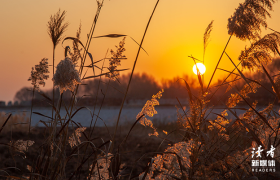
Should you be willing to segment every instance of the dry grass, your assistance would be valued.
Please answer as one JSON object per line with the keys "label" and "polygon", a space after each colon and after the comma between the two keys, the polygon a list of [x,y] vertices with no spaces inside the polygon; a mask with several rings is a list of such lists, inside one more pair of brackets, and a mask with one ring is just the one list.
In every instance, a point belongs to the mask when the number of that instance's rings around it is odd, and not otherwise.
{"label": "dry grass", "polygon": [[[45,123],[46,128],[35,128],[25,136],[19,132],[11,136],[11,140],[4,138],[10,130],[15,131],[28,131],[29,124],[22,124],[30,121],[25,115],[12,115],[0,114],[2,126],[1,131],[1,144],[5,150],[4,157],[8,159],[1,170],[0,175],[8,179],[79,179],[101,180],[106,179],[222,179],[236,179],[279,178],[278,173],[257,173],[252,171],[251,163],[252,157],[252,149],[261,146],[267,150],[272,146],[279,149],[280,141],[280,116],[274,107],[280,97],[278,92],[280,87],[278,78],[267,73],[265,65],[271,58],[270,53],[278,53],[278,33],[273,34],[274,41],[269,38],[257,39],[261,24],[266,26],[265,19],[274,1],[255,1],[247,0],[237,9],[235,14],[230,18],[228,27],[230,36],[222,53],[206,89],[204,88],[203,77],[198,73],[197,77],[201,90],[198,95],[193,93],[187,81],[184,81],[188,95],[189,107],[185,110],[178,99],[177,122],[166,124],[155,121],[150,121],[146,117],[156,115],[156,107],[163,92],[162,90],[146,103],[133,124],[119,125],[120,117],[140,51],[151,20],[159,2],[158,0],[148,22],[137,53],[127,87],[120,108],[119,115],[114,127],[96,127],[95,125],[104,101],[108,89],[101,91],[103,99],[98,112],[95,107],[93,111],[85,107],[76,107],[78,90],[80,85],[72,79],[62,79],[61,83],[67,80],[71,81],[62,87],[71,91],[71,101],[67,105],[63,100],[63,89],[58,100],[48,98],[44,96],[52,108],[54,114],[49,118],[51,124]],[[97,11],[85,46],[79,39],[81,30],[80,28],[76,37],[67,37],[63,40],[73,40],[74,54],[69,53],[73,59],[66,57],[72,63],[73,71],[82,80],[105,76],[117,81],[120,69],[116,69],[124,55],[124,39],[120,43],[116,52],[111,50],[112,54],[107,71],[104,66],[106,57],[96,62],[88,51],[103,3],[103,1],[97,1]],[[274,89],[275,101],[270,103],[265,109],[257,110],[257,102],[250,102],[249,96],[263,86],[256,80],[248,79],[238,66],[242,64],[244,68],[250,62],[250,70],[258,69],[264,71]],[[235,65],[225,50],[234,36],[241,39],[249,39],[253,41],[251,49],[243,51],[242,63]],[[215,93],[222,85],[227,85],[235,91],[224,105],[224,110],[213,119],[207,118],[214,108],[209,105]],[[235,67],[219,87],[210,86],[221,59],[225,53]],[[59,40],[67,25],[62,25],[65,14],[58,12],[55,16],[51,17],[48,28],[53,42],[53,51]],[[90,127],[86,128],[75,122],[72,118],[82,109],[88,109],[92,115]],[[240,91],[232,84],[226,82],[231,75],[240,76],[246,83]],[[234,110],[241,101],[247,104],[244,114],[237,115]],[[205,31],[204,40],[204,55],[212,27],[212,21]],[[112,38],[125,36],[117,34],[109,34],[98,38]],[[91,69],[94,75],[86,77],[85,67]],[[275,150],[275,158],[277,167],[279,163],[279,150]],[[248,18],[253,16],[255,24],[245,23]],[[261,44],[264,40],[266,49],[253,48]],[[55,34],[56,29],[52,29],[52,25],[58,24],[58,35]],[[60,113],[62,107],[68,113],[63,117]],[[86,56],[90,58],[91,64],[86,66]],[[68,56],[69,47],[65,47],[65,56]],[[98,67],[95,63],[103,61],[102,67]],[[95,68],[101,69],[101,74],[96,74]],[[196,65],[197,58],[191,57]],[[228,118],[229,113],[233,115],[233,119]],[[239,28],[246,30],[243,35]],[[74,68],[80,64],[79,71]],[[83,49],[79,50],[78,45],[82,45]],[[270,159],[263,154],[265,159]],[[242,15],[244,8],[246,13]],[[243,25],[243,28],[236,25]],[[233,72],[237,70],[238,74]]]}

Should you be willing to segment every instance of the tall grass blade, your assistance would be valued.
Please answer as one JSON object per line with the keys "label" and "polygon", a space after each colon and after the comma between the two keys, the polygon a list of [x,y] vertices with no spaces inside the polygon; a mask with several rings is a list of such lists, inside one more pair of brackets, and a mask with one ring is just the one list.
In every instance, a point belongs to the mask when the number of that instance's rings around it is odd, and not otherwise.
{"label": "tall grass blade", "polygon": [[46,128],[50,128],[49,127],[45,121],[40,120],[39,122],[43,123],[46,127]]}
{"label": "tall grass blade", "polygon": [[50,98],[43,92],[38,93],[46,99],[46,100],[51,101],[52,101],[51,98]]}
{"label": "tall grass blade", "polygon": [[256,134],[254,132],[249,126],[246,122],[242,121],[241,122],[249,131],[249,132],[253,137],[258,144],[263,146],[262,142],[260,140]]}
{"label": "tall grass blade", "polygon": [[274,130],[269,123],[266,118],[261,115],[256,109],[252,107],[250,103],[238,92],[235,88],[233,88],[237,93],[243,100],[246,104],[250,106],[250,107],[263,121],[265,123],[274,131]]}
{"label": "tall grass blade", "polygon": [[36,114],[40,116],[45,117],[49,119],[53,120],[53,118],[46,115],[42,114],[38,112],[33,112],[33,114]]}
{"label": "tall grass blade", "polygon": [[115,128],[114,134],[112,142],[111,150],[110,150],[112,153],[114,145],[115,141],[115,137],[117,130],[121,114],[124,103],[126,99],[126,98],[130,85],[133,75],[136,65],[140,51],[145,38],[145,36],[147,32],[148,28],[154,13],[156,9],[159,2],[159,0],[157,0],[156,4],[151,15],[146,27],[144,34],[141,41],[140,46],[138,49],[138,50],[134,63],[132,71],[130,77],[127,87],[125,95],[122,102],[118,117],[117,122]]}
{"label": "tall grass blade", "polygon": [[[191,128],[193,131],[194,133],[195,131],[195,130],[192,125],[183,107],[181,103],[177,97],[176,98],[180,106],[184,113],[186,118],[187,118],[188,122],[191,127]],[[185,138],[185,137],[184,136],[184,138]]]}
{"label": "tall grass blade", "polygon": [[141,46],[140,46],[140,45],[136,40],[131,37],[130,38],[140,47],[141,47],[141,49],[145,52],[146,52],[147,55],[149,56],[149,55],[145,49]]}
{"label": "tall grass blade", "polygon": [[232,36],[231,34],[224,49],[221,55],[217,64],[211,77],[207,87],[206,90],[207,92],[210,86],[214,76],[219,64],[226,49],[229,43]]}
{"label": "tall grass blade", "polygon": [[280,100],[280,95],[279,90],[275,84],[271,77],[263,65],[261,65],[263,70],[269,79],[273,87],[275,92],[276,92],[278,99],[278,103]]}
{"label": "tall grass blade", "polygon": [[2,126],[0,130],[0,134],[1,132],[5,126],[12,115],[13,114],[9,114],[9,115]]}
{"label": "tall grass blade", "polygon": [[[88,56],[90,57],[92,64],[95,64],[93,62],[93,58],[91,54],[91,53],[88,52],[88,51],[83,44],[78,38],[74,37],[67,37],[62,41],[62,45],[63,44],[65,40],[72,40],[79,43],[84,49]],[[67,47],[66,45],[65,52]]]}
{"label": "tall grass blade", "polygon": [[132,130],[135,126],[141,119],[141,118],[145,116],[145,114],[142,114],[133,124],[125,138],[121,144],[118,146],[122,145],[122,143],[125,143]]}
{"label": "tall grass blade", "polygon": [[148,172],[149,172],[150,167],[151,168],[154,161],[154,159],[152,158],[149,164],[146,168],[143,178],[140,179],[139,177],[139,180],[145,180]]}
{"label": "tall grass blade", "polygon": [[116,38],[126,36],[128,35],[118,34],[107,34],[109,35],[97,36],[92,38],[100,38],[105,37],[112,38]]}
{"label": "tall grass blade", "polygon": [[191,104],[193,102],[192,95],[192,93],[189,85],[186,81],[185,79],[181,78],[180,78],[177,80],[182,79],[185,83],[186,87],[189,97]]}
{"label": "tall grass blade", "polygon": [[[106,35],[94,37],[92,38],[100,38],[104,37],[115,38],[126,36],[128,35],[116,34],[109,34],[107,35]],[[131,37],[130,37],[134,42],[140,46],[140,44],[135,40]],[[148,52],[147,54],[146,50],[141,47],[142,50],[144,50],[144,53],[145,51],[148,56]]]}
{"label": "tall grass blade", "polygon": [[[82,79],[82,80],[94,78],[106,75],[107,74],[109,74],[109,71],[108,73],[104,73],[97,75],[93,76],[89,76]],[[121,69],[117,70],[114,71],[121,71],[130,70],[128,69]]]}
{"label": "tall grass blade", "polygon": [[225,52],[225,53],[231,62],[234,66],[237,71],[238,71],[241,76],[250,87],[252,89],[251,85],[250,84],[247,80],[247,79],[244,75],[238,68],[232,60],[229,55]]}

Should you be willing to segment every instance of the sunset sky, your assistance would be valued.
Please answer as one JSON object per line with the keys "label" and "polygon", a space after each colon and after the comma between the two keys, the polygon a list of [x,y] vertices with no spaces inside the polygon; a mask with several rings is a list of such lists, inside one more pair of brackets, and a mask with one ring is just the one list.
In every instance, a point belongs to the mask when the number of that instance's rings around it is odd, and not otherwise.
{"label": "sunset sky", "polygon": [[[192,59],[187,57],[192,55],[200,60],[203,56],[203,34],[209,23],[214,20],[213,29],[208,47],[206,51],[205,61],[206,71],[204,81],[208,82],[219,58],[228,39],[227,24],[228,19],[243,0],[203,0],[197,1],[175,0],[161,0],[157,8],[147,33],[143,46],[148,53],[141,51],[136,68],[136,72],[145,72],[152,75],[158,80],[171,78],[185,74],[193,75],[192,68],[194,64]],[[82,24],[81,42],[86,43],[86,35],[89,31],[96,11],[97,5],[95,0],[76,1],[72,0],[51,0],[45,1],[26,0],[22,1],[2,1],[0,8],[0,20],[1,24],[0,37],[0,93],[0,100],[12,101],[16,92],[24,86],[32,86],[28,80],[32,67],[39,63],[42,58],[48,58],[51,65],[52,61],[52,43],[47,31],[47,23],[51,15],[57,12],[59,8],[66,11],[66,21],[70,23],[64,36],[75,36],[80,23]],[[99,36],[113,33],[128,35],[140,43],[148,20],[157,0],[105,0],[97,24],[94,36]],[[114,49],[121,39],[100,38],[93,39],[89,51],[95,60],[101,59],[105,56],[107,49]],[[131,71],[138,47],[134,41],[127,37],[125,43],[127,60],[123,61],[121,68],[131,68],[127,73]],[[226,51],[236,63],[237,59],[240,52],[248,43],[233,37]],[[274,4],[274,12],[271,12],[272,18],[267,20],[269,28],[280,31],[280,2]],[[56,64],[64,58],[64,50],[60,43],[56,51]],[[233,66],[225,56],[219,67],[232,71]],[[52,70],[50,69],[50,77],[43,90],[52,88]],[[223,77],[226,73],[218,72],[214,77]],[[72,45],[72,41],[67,41],[63,46]],[[264,30],[262,35],[272,31]]]}

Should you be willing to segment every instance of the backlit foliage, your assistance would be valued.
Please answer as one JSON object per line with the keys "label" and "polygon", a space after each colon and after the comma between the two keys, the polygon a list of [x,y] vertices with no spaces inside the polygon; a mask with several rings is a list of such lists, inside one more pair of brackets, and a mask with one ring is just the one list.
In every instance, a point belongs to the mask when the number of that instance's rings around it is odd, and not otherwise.
{"label": "backlit foliage", "polygon": [[[279,142],[279,128],[280,118],[273,113],[273,105],[270,104],[262,110],[256,110],[257,102],[255,102],[250,106],[253,108],[248,108],[245,113],[240,115],[237,119],[227,119],[228,112],[235,113],[231,110],[224,110],[213,120],[205,118],[208,107],[208,102],[205,95],[194,99],[189,99],[189,110],[185,109],[183,115],[177,107],[177,115],[179,124],[185,129],[185,134],[183,139],[180,143],[176,143],[166,149],[164,153],[158,155],[154,158],[145,179],[224,179],[236,179],[244,177],[250,177],[252,172],[251,163],[251,152],[253,147],[260,143],[264,145],[264,148],[269,148],[272,143]],[[260,85],[252,81],[250,84],[245,84],[243,88],[237,93],[231,94],[227,102],[227,107],[234,108],[243,98],[248,99],[250,93],[256,93]],[[145,172],[139,175],[139,179],[143,179]],[[263,120],[267,119],[270,126]],[[182,152],[184,155],[180,159]],[[243,139],[240,141],[240,135]],[[168,152],[172,154],[164,154]]]}
{"label": "backlit foliage", "polygon": [[[111,160],[113,157],[114,156],[110,153],[109,153],[104,156],[102,156],[98,157],[97,161],[96,161],[91,165],[89,169],[90,173],[90,175],[86,178],[89,180],[109,180],[110,178],[109,169],[111,161]],[[91,173],[92,171],[92,175]]]}
{"label": "backlit foliage", "polygon": [[39,90],[39,85],[41,85],[45,86],[45,80],[47,80],[49,76],[49,75],[46,74],[49,73],[48,68],[48,60],[47,58],[43,58],[40,62],[40,64],[39,65],[35,65],[35,68],[33,67],[32,66],[31,77],[29,77],[28,81],[31,81],[31,83],[34,87],[35,89]]}
{"label": "backlit foliage", "polygon": [[72,149],[74,146],[78,146],[81,142],[80,138],[82,135],[81,133],[85,131],[86,129],[86,127],[80,127],[82,128],[77,128],[72,135],[73,136],[70,136],[68,141]]}
{"label": "backlit foliage", "polygon": [[[146,177],[146,179],[152,179],[150,180],[157,179],[164,179],[171,180],[175,178],[182,179],[188,177],[188,173],[187,171],[190,167],[190,158],[192,151],[192,150],[195,146],[195,142],[191,140],[187,142],[181,142],[177,143],[172,146],[167,148],[162,154],[156,156],[153,160],[154,162],[151,167],[149,172]],[[144,173],[140,174],[139,179],[143,179]],[[182,173],[181,168],[185,169],[184,170],[182,175]]]}
{"label": "backlit foliage", "polygon": [[47,25],[48,29],[48,33],[53,43],[54,49],[60,41],[61,41],[63,33],[64,33],[69,24],[68,23],[64,23],[66,11],[60,12],[60,8],[59,11],[55,14],[51,16],[49,21]]}
{"label": "backlit foliage", "polygon": [[60,91],[60,93],[62,93],[67,90],[74,91],[74,90],[76,87],[76,85],[81,83],[81,81],[80,76],[78,72],[75,68],[75,66],[73,62],[70,58],[66,57],[65,59],[60,61],[60,62],[57,66],[56,71],[53,78],[54,84],[55,86],[59,87]]}
{"label": "backlit foliage", "polygon": [[273,0],[245,0],[245,2],[239,4],[239,6],[234,13],[234,15],[229,18],[228,21],[228,32],[230,35],[234,35],[241,40],[252,39],[254,40],[259,38],[259,35],[261,31],[261,26],[266,27],[267,27],[266,18],[267,16],[270,17],[270,13],[267,11],[272,10],[272,6],[275,1]]}
{"label": "backlit foliage", "polygon": [[262,65],[265,65],[272,61],[273,56],[271,55],[276,55],[279,51],[278,52],[278,48],[280,44],[280,39],[278,34],[276,33],[272,33],[266,35],[261,39],[253,43],[249,48],[245,48],[241,53],[239,57],[239,59],[241,62],[243,67],[250,70],[259,69],[260,69]]}
{"label": "backlit foliage", "polygon": [[124,54],[123,56],[123,53],[125,50],[124,46],[125,42],[125,36],[121,42],[120,40],[119,46],[116,46],[117,50],[116,52],[111,49],[111,52],[112,56],[109,60],[109,68],[108,66],[109,73],[105,75],[107,76],[105,77],[107,77],[114,80],[119,77],[119,72],[117,71],[117,67],[121,65],[121,59],[126,57],[125,56]]}
{"label": "backlit foliage", "polygon": [[231,97],[230,97],[227,102],[227,106],[231,108],[231,107],[235,107],[242,99],[241,95],[242,96],[244,97],[242,98],[247,98],[249,93],[256,93],[257,88],[258,88],[261,86],[256,83],[252,82],[249,84],[245,84],[243,88],[240,92],[240,96],[238,93],[232,94],[231,93]]}
{"label": "backlit foliage", "polygon": [[[81,30],[80,27],[73,41],[73,53],[60,62],[53,77],[54,85],[60,88],[61,95],[56,107],[54,105],[54,93],[53,101],[48,97],[43,95],[54,110],[55,116],[50,117],[39,113],[36,114],[48,118],[48,122],[41,121],[46,127],[47,140],[42,144],[31,165],[24,164],[25,171],[29,169],[28,178],[22,173],[20,177],[7,176],[7,178],[19,179],[23,177],[27,179],[64,179],[113,180],[131,179],[135,169],[128,167],[124,167],[122,162],[128,153],[133,153],[139,150],[140,143],[130,151],[126,146],[131,140],[133,129],[138,121],[142,125],[150,128],[154,131],[148,135],[157,136],[149,139],[161,138],[162,142],[159,147],[168,140],[168,146],[163,152],[155,151],[142,154],[139,159],[131,163],[138,163],[140,159],[150,159],[149,163],[139,176],[139,169],[135,176],[142,180],[205,179],[213,180],[232,179],[253,179],[257,173],[252,172],[251,162],[252,158],[252,148],[262,145],[266,150],[273,145],[276,149],[275,161],[279,161],[280,129],[280,112],[279,107],[274,106],[277,101],[270,103],[265,108],[260,109],[257,100],[250,104],[249,97],[250,93],[255,93],[260,86],[257,81],[244,78],[240,69],[239,74],[243,77],[245,84],[241,90],[229,85],[236,92],[231,94],[227,101],[218,102],[224,106],[219,114],[215,112],[216,104],[211,101],[217,91],[213,91],[214,87],[210,86],[211,79],[207,88],[204,88],[203,79],[198,75],[199,84],[201,89],[197,90],[191,86],[185,81],[188,103],[182,105],[178,97],[177,120],[178,127],[169,131],[162,130],[163,133],[158,133],[152,121],[146,118],[157,114],[155,108],[164,91],[160,91],[149,100],[145,104],[136,117],[136,121],[123,141],[119,139],[123,132],[117,132],[123,106],[128,91],[129,85],[121,106],[113,138],[110,132],[110,127],[105,126],[111,139],[100,137],[100,134],[95,134],[96,121],[102,119],[99,115],[103,102],[97,114],[95,105],[94,112],[90,111],[92,116],[89,133],[85,133],[86,127],[81,127],[73,118],[83,107],[77,108],[76,103],[81,99],[76,96],[83,72],[83,68],[94,68],[94,62],[101,71],[104,66],[100,67],[92,60],[92,65],[84,66],[85,56],[81,57],[78,41]],[[279,34],[273,33],[260,38],[261,27],[267,27],[266,17],[270,15],[268,11],[272,10],[273,0],[247,0],[240,4],[235,13],[228,19],[228,33],[242,40],[252,40],[251,46],[242,51],[239,59],[243,67],[252,70],[262,68],[266,72],[264,66],[272,60],[273,55],[280,54],[278,50],[280,43]],[[109,65],[107,73],[87,77],[86,79],[104,76],[118,81],[119,71],[117,67],[121,65],[121,61],[124,57],[124,51],[125,37],[115,51],[111,50],[112,56],[109,60]],[[53,42],[53,50],[60,41],[63,33],[68,25],[63,23],[66,11],[59,12],[48,21],[48,32]],[[44,80],[48,77],[48,59],[44,59],[32,69],[30,80],[35,89],[44,84]],[[12,155],[25,154],[35,142],[30,140],[12,140],[8,143],[1,143],[1,145],[9,147]],[[19,127],[21,123],[25,122],[25,118],[16,120],[7,118],[7,114],[0,113],[1,125],[9,130],[13,130],[15,125]],[[97,0],[97,12],[87,41],[84,55],[88,52],[95,26],[104,0]],[[279,76],[270,77],[269,73],[266,73],[275,92],[279,92],[280,86]],[[204,50],[203,59],[212,29],[213,21],[208,26],[204,35]],[[70,104],[62,98],[63,92],[67,90],[72,90]],[[96,103],[100,90],[105,100],[106,92],[98,85],[96,91]],[[71,124],[78,127],[71,135],[68,130]],[[69,162],[74,163],[73,171],[68,174]],[[81,60],[80,73],[75,69],[79,60]],[[63,118],[60,109],[65,109],[67,113]],[[243,114],[237,114],[236,109],[243,110]],[[242,108],[236,105],[244,100]],[[13,156],[14,169],[18,168]],[[131,74],[132,78],[138,54]],[[142,48],[143,37],[138,49]],[[225,80],[221,85],[229,84]],[[118,138],[114,138],[116,134],[121,134]],[[99,141],[99,145],[95,145],[95,141]],[[94,123],[93,115],[97,117]],[[229,114],[234,115],[231,119]],[[280,100],[280,95],[276,94]],[[4,173],[6,169],[1,169]],[[101,77],[98,84],[102,81]]]}
{"label": "backlit foliage", "polygon": [[150,117],[154,117],[152,116],[158,113],[157,112],[154,107],[154,106],[159,105],[159,103],[158,99],[160,99],[164,90],[160,90],[156,95],[153,95],[151,100],[148,100],[142,109],[142,111],[137,114],[136,119],[138,119],[143,115],[144,115],[139,121],[139,123],[143,125],[143,126],[147,126],[153,129],[154,131],[154,133],[153,134],[149,134],[149,136],[153,135],[158,136],[158,132],[157,132],[155,127],[153,125],[152,121],[146,118],[146,115]]}
{"label": "backlit foliage", "polygon": [[227,140],[229,140],[229,136],[225,133],[227,132],[226,127],[229,123],[229,121],[226,117],[228,116],[228,114],[226,110],[225,110],[218,116],[217,117],[214,122],[210,123],[212,124],[208,126],[209,130],[214,130],[214,128],[218,129],[218,134],[221,136],[225,136],[223,137]]}
{"label": "backlit foliage", "polygon": [[81,30],[81,26],[80,24],[78,31],[76,33],[76,39],[73,40],[73,45],[72,50],[73,48],[73,53],[70,51],[69,53],[71,57],[71,59],[75,65],[76,66],[78,62],[79,59],[81,59],[81,53],[80,53],[82,49],[79,49],[79,45],[78,41],[80,38]]}

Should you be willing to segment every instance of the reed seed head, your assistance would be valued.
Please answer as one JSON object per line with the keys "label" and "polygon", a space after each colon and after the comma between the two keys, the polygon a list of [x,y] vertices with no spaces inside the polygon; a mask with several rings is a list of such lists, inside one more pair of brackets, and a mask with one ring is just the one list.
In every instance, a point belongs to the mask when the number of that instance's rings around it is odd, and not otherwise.
{"label": "reed seed head", "polygon": [[76,38],[78,39],[74,39],[73,42],[73,52],[72,54],[69,48],[69,52],[71,59],[75,65],[78,63],[79,59],[83,58],[81,57],[81,53],[79,53],[83,50],[79,48],[79,43],[78,41],[80,40],[81,28],[81,23],[79,27],[79,28],[76,33]]}
{"label": "reed seed head", "polygon": [[267,16],[270,17],[270,12],[269,14],[268,10],[272,10],[272,4],[276,1],[272,0],[245,0],[245,2],[240,4],[239,5],[234,14],[234,15],[229,18],[227,28],[228,26],[228,32],[230,35],[234,35],[241,40],[252,39],[254,40],[259,38],[259,34],[261,31],[261,26],[267,27],[266,18]]}
{"label": "reed seed head", "polygon": [[[162,93],[165,91],[163,89],[160,91],[155,95],[153,95],[151,100],[148,100],[142,109],[142,111],[137,114],[136,119],[140,118],[143,114],[149,116],[149,117],[153,117],[154,114],[157,114],[157,112],[154,107],[155,105],[159,105],[159,101],[156,99],[160,99],[162,97]],[[154,133],[153,134],[149,134],[149,136],[154,135],[154,136],[158,136],[158,133],[154,127],[152,121],[148,119],[144,116],[140,119],[139,123],[144,126],[147,126],[153,129],[154,131]]]}
{"label": "reed seed head", "polygon": [[18,140],[14,142],[11,141],[10,144],[11,145],[16,148],[14,149],[19,152],[24,154],[24,153],[28,151],[28,147],[32,146],[35,142],[30,140],[25,140],[27,141],[22,140]]}
{"label": "reed seed head", "polygon": [[61,41],[62,37],[62,35],[65,31],[69,24],[64,22],[66,11],[60,12],[60,8],[59,11],[54,15],[50,17],[50,20],[49,20],[47,25],[48,29],[48,33],[52,40],[54,48],[55,48],[57,44]]}
{"label": "reed seed head", "polygon": [[60,93],[62,93],[68,89],[73,92],[77,84],[80,84],[81,82],[80,76],[78,72],[75,68],[75,66],[73,62],[70,58],[67,57],[63,60],[61,60],[57,67],[56,71],[52,80],[54,81],[54,85],[60,88]]}
{"label": "reed seed head", "polygon": [[77,145],[81,144],[81,142],[80,138],[82,134],[80,134],[86,130],[86,127],[80,127],[82,128],[77,128],[74,133],[73,133],[71,137],[70,136],[68,141],[72,149],[74,146],[79,146]]}
{"label": "reed seed head", "polygon": [[249,48],[245,48],[241,53],[238,60],[242,61],[242,67],[243,67],[250,70],[261,67],[262,64],[267,64],[272,60],[272,56],[274,53],[274,55],[278,53],[278,48],[280,45],[280,38],[278,34],[276,33],[272,33],[264,36],[264,37],[257,41],[252,44]]}
{"label": "reed seed head", "polygon": [[117,50],[115,53],[112,49],[111,52],[112,56],[109,60],[109,69],[108,67],[109,73],[105,75],[107,76],[105,77],[107,77],[114,80],[118,78],[119,74],[118,70],[117,72],[116,69],[117,71],[117,66],[120,66],[121,64],[121,58],[125,58],[125,55],[122,55],[122,54],[125,50],[124,46],[125,42],[125,36],[121,42],[120,40],[119,46],[120,47],[116,46]]}
{"label": "reed seed head", "polygon": [[34,87],[35,89],[39,90],[39,85],[41,85],[45,86],[45,81],[43,80],[47,80],[49,76],[49,75],[46,74],[49,73],[48,68],[48,60],[47,58],[43,58],[40,62],[40,64],[39,65],[35,65],[35,69],[33,66],[32,68],[31,75],[28,80],[29,81],[31,81],[31,83]]}

